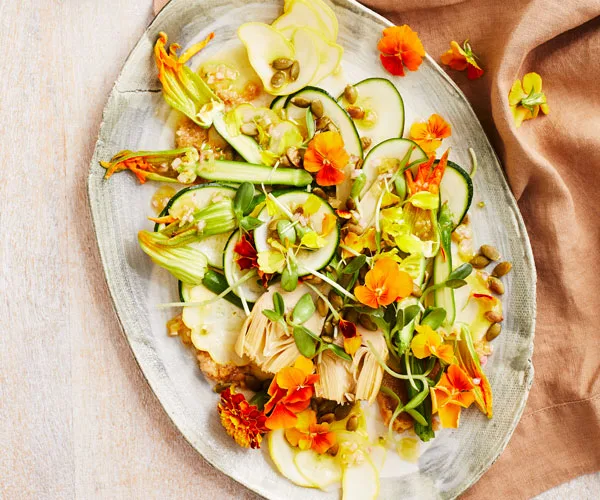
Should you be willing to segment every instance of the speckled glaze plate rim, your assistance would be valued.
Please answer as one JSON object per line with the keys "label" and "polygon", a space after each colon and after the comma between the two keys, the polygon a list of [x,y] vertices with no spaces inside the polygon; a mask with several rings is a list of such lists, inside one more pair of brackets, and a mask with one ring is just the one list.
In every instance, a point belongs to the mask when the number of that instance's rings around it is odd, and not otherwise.
{"label": "speckled glaze plate rim", "polygon": [[[142,355],[136,340],[128,332],[118,298],[120,291],[109,271],[108,249],[103,242],[105,235],[100,221],[101,201],[93,181],[98,177],[97,152],[106,120],[113,111],[113,94],[118,91],[119,82],[133,54],[140,45],[151,28],[161,25],[163,19],[175,5],[185,2],[185,0],[171,0],[159,13],[150,24],[127,58],[111,92],[104,110],[99,137],[92,160],[88,182],[88,198],[98,245],[113,305],[123,332],[135,358],[144,376],[161,405],[187,441],[197,451],[213,466],[236,481],[260,495],[269,496],[273,492],[266,491],[255,484],[248,484],[237,479],[214,459],[205,443],[194,442],[189,436],[188,429],[179,422],[177,417],[178,405],[164,397],[167,384],[161,380],[160,374],[153,372]],[[530,329],[527,333],[530,340],[528,348],[528,363],[520,406],[515,412],[508,431],[497,445],[492,457],[453,492],[452,496],[457,496],[472,486],[495,461],[506,447],[523,413],[533,378],[533,366],[531,362],[535,328],[536,296],[536,273],[532,250],[523,220],[509,187],[497,156],[483,130],[482,134],[493,158],[494,167],[501,172],[501,185],[497,186],[506,194],[509,200],[510,209],[514,212],[516,226],[522,238],[523,252],[526,266],[531,274],[531,318]],[[467,110],[472,120],[481,128],[480,123],[469,103],[460,89],[428,54],[426,60],[453,90],[462,107]],[[394,25],[382,16],[353,0],[333,0],[331,4],[343,6],[361,16],[366,16],[386,26]]]}

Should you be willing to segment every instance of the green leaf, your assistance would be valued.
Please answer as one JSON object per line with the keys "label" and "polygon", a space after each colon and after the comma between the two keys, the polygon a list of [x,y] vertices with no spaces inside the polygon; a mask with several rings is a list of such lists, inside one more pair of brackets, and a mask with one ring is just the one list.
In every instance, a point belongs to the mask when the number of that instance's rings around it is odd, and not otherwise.
{"label": "green leaf", "polygon": [[419,191],[410,197],[406,202],[411,204],[415,207],[425,210],[435,210],[439,205],[439,195],[431,193],[427,191]]}
{"label": "green leaf", "polygon": [[258,392],[250,399],[249,404],[257,407],[259,411],[263,411],[264,407],[270,398],[269,394],[265,391],[261,391],[259,392]]}
{"label": "green leaf", "polygon": [[447,281],[456,280],[463,280],[467,277],[472,273],[473,269],[472,265],[468,263],[465,263],[453,270],[449,275]]}
{"label": "green leaf", "polygon": [[293,330],[293,334],[296,345],[300,353],[307,358],[311,358],[315,355],[316,351],[316,341],[311,334],[309,330],[301,326],[296,326]]}
{"label": "green leaf", "polygon": [[275,292],[273,296],[273,303],[274,309],[280,316],[282,318],[285,312],[285,305],[284,300],[282,296],[279,292]]}
{"label": "green leaf", "polygon": [[283,219],[278,221],[276,226],[278,235],[281,242],[285,245],[293,245],[296,241],[296,232],[292,223],[287,220]]}
{"label": "green leaf", "polygon": [[277,312],[278,311],[267,309],[263,309],[265,310],[262,310],[263,315],[273,322],[278,322],[282,317],[282,315]]}
{"label": "green leaf", "polygon": [[460,288],[467,285],[466,281],[462,279],[450,279],[445,282],[445,286],[449,288],[454,289]]}
{"label": "green leaf", "polygon": [[346,360],[347,361],[352,361],[352,357],[347,353],[339,346],[335,344],[323,344],[326,345],[326,349],[330,350],[336,355],[342,359]]}
{"label": "green leaf", "polygon": [[316,309],[312,298],[310,294],[306,292],[299,300],[295,306],[292,313],[292,320],[295,324],[300,325],[304,323],[314,315]]}
{"label": "green leaf", "polygon": [[365,186],[367,181],[365,173],[361,171],[358,175],[354,180],[352,186],[350,196],[352,198],[357,198],[360,194]]}
{"label": "green leaf", "polygon": [[362,254],[350,260],[352,261],[344,267],[341,272],[344,274],[353,274],[361,269],[365,264],[367,260],[366,255]]}
{"label": "green leaf", "polygon": [[409,306],[404,309],[404,325],[408,325],[419,313],[420,312],[420,308],[418,305],[414,304]]}
{"label": "green leaf", "polygon": [[252,204],[253,199],[255,194],[254,187],[251,183],[247,182],[243,182],[238,188],[234,200],[234,210],[243,214],[247,214]]}
{"label": "green leaf", "polygon": [[435,307],[429,309],[425,313],[423,318],[420,323],[422,325],[426,325],[430,327],[435,330],[441,326],[445,319],[447,314],[445,309],[442,307]]}
{"label": "green leaf", "polygon": [[297,287],[298,283],[298,276],[297,271],[286,266],[283,271],[281,275],[281,283],[282,287],[285,291],[290,292],[294,291]]}
{"label": "green leaf", "polygon": [[257,228],[265,222],[257,218],[249,216],[244,216],[240,221],[240,226],[245,232],[251,231]]}

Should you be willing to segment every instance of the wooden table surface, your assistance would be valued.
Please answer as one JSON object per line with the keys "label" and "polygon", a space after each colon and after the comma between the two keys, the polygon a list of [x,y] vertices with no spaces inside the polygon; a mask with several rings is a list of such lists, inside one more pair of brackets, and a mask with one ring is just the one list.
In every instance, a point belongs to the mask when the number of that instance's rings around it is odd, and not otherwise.
{"label": "wooden table surface", "polygon": [[0,150],[3,178],[0,184],[0,227],[4,228],[0,246],[1,294],[0,309],[0,499],[128,498],[252,498],[244,488],[210,467],[181,437],[146,384],[125,340],[110,301],[92,229],[86,194],[88,168],[107,96],[129,51],[153,18],[151,0],[0,0],[1,46],[3,58],[0,98]]}

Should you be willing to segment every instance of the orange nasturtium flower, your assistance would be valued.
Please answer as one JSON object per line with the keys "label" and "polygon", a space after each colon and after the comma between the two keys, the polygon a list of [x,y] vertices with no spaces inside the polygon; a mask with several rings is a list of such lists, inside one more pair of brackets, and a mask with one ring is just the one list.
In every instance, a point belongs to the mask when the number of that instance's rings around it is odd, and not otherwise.
{"label": "orange nasturtium flower", "polygon": [[410,138],[418,144],[427,153],[435,152],[441,145],[444,138],[450,137],[451,133],[451,127],[439,114],[432,114],[426,122],[417,122],[412,125],[410,131]]}
{"label": "orange nasturtium flower", "polygon": [[380,59],[385,69],[394,76],[405,76],[404,66],[411,71],[416,71],[420,66],[425,55],[425,51],[421,41],[416,33],[407,25],[389,27],[383,30],[383,36],[379,41],[377,47],[380,52]]}
{"label": "orange nasturtium flower", "polygon": [[465,40],[462,47],[455,41],[450,42],[451,47],[448,51],[441,55],[441,62],[454,70],[461,71],[467,70],[467,75],[468,79],[473,80],[482,76],[484,72],[483,70],[476,61],[476,57],[467,39]]}
{"label": "orange nasturtium flower", "polygon": [[410,169],[405,171],[405,176],[407,185],[407,189],[410,196],[420,191],[428,191],[434,194],[439,193],[439,187],[445,171],[449,150],[447,150],[440,159],[437,165],[434,168],[435,154],[430,154],[428,161],[420,164],[416,175],[414,178]]}
{"label": "orange nasturtium flower", "polygon": [[401,270],[397,262],[390,258],[383,258],[376,261],[374,267],[365,275],[365,285],[360,285],[354,288],[354,293],[360,302],[372,308],[376,309],[382,306],[386,306],[401,298],[409,296],[413,289],[413,281],[409,274]]}
{"label": "orange nasturtium flower", "polygon": [[452,345],[444,344],[441,334],[426,325],[417,325],[415,328],[419,333],[412,338],[411,346],[413,353],[417,358],[422,359],[430,356],[434,356],[447,363],[452,364],[454,360],[454,354]]}
{"label": "orange nasturtium flower", "polygon": [[325,422],[320,424],[317,423],[317,417],[315,412],[309,409],[299,414],[297,422],[295,426],[285,430],[285,435],[288,441],[292,446],[296,446],[303,450],[311,449],[320,454],[324,453],[336,443],[336,436],[334,432],[329,431],[329,424]]}
{"label": "orange nasturtium flower", "polygon": [[268,395],[271,397],[265,406],[265,414],[272,411],[265,424],[269,429],[288,428],[294,426],[297,420],[297,414],[307,408],[314,393],[314,385],[319,377],[314,373],[314,365],[310,359],[300,356],[292,367],[286,367],[279,371],[274,378],[268,390]]}
{"label": "orange nasturtium flower", "polygon": [[471,379],[458,365],[453,364],[448,367],[447,372],[443,374],[437,385],[430,390],[432,401],[432,413],[439,413],[442,427],[449,428],[457,428],[459,423],[461,408],[468,408],[473,402],[475,398],[471,389],[475,387]]}
{"label": "orange nasturtium flower", "polygon": [[218,404],[218,411],[221,422],[227,433],[235,440],[238,445],[248,448],[260,448],[262,435],[269,430],[265,427],[266,415],[255,406],[249,404],[243,394],[239,393],[234,393],[228,388],[221,393],[221,398]]}
{"label": "orange nasturtium flower", "polygon": [[304,158],[304,167],[308,172],[317,173],[316,178],[317,185],[325,186],[330,186],[340,184],[345,178],[344,170],[348,163],[350,158],[344,147],[343,137],[337,132],[327,131],[315,135],[313,139],[309,142]]}
{"label": "orange nasturtium flower", "polygon": [[[353,232],[348,232],[342,241],[343,246],[348,248],[356,252],[361,253],[365,248],[373,252],[377,250],[376,239],[376,231],[374,227],[370,227],[363,234],[359,235]],[[355,255],[351,251],[343,249],[343,254],[345,258]]]}
{"label": "orange nasturtium flower", "polygon": [[545,95],[542,91],[542,79],[540,75],[534,72],[524,75],[522,85],[520,80],[516,80],[513,85],[509,94],[509,103],[516,127],[519,128],[524,120],[528,120],[537,117],[540,110],[545,114],[549,114],[549,108]]}

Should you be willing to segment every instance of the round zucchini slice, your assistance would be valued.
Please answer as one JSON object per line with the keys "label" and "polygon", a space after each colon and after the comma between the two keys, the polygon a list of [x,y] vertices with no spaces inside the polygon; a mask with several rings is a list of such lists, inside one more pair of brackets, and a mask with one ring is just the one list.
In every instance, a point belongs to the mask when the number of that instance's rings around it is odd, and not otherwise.
{"label": "round zucchini slice", "polygon": [[[282,205],[293,214],[308,203],[318,205],[318,209],[304,221],[299,217],[298,225],[309,226],[320,235],[325,214],[335,215],[333,208],[324,200],[313,194],[302,191],[295,191],[277,196],[277,202]],[[325,238],[325,244],[320,248],[313,250],[303,248],[296,253],[299,277],[310,274],[312,270],[319,270],[326,266],[334,256],[339,244],[339,226],[337,222],[335,227]],[[257,252],[275,250],[269,243],[269,224],[273,217],[268,212],[268,208],[266,207],[259,213],[258,218],[266,223],[254,230],[255,245]]]}
{"label": "round zucchini slice", "polygon": [[[403,137],[405,116],[403,99],[396,87],[390,80],[383,78],[369,78],[355,84],[353,84],[359,96],[353,105],[362,108],[365,113],[364,119],[354,119],[354,123],[360,136],[371,139],[371,148],[388,139]],[[337,100],[345,110],[351,104],[341,95]]]}
{"label": "round zucchini slice", "polygon": [[[252,269],[241,270],[236,261],[237,257],[235,250],[235,246],[240,241],[241,233],[238,229],[230,237],[225,248],[223,255],[223,268],[225,277],[229,286],[232,286],[246,275]],[[265,291],[265,288],[258,283],[259,279],[258,276],[255,278],[251,278],[243,283],[232,288],[233,293],[240,298],[243,297],[247,302],[252,303],[256,302]]]}
{"label": "round zucchini slice", "polygon": [[[473,196],[473,184],[470,176],[461,166],[449,160],[440,184],[440,200],[441,204],[447,203],[452,215],[452,219],[455,228],[461,223],[470,207]],[[440,160],[436,160],[436,165]]]}

